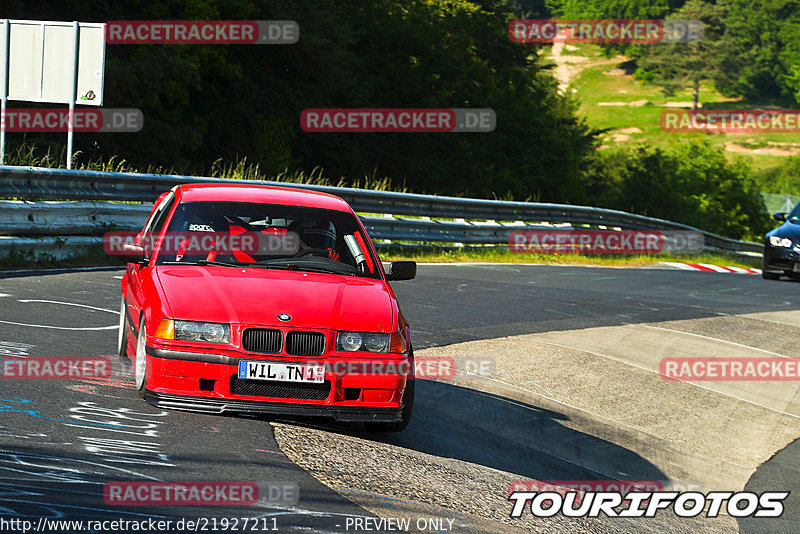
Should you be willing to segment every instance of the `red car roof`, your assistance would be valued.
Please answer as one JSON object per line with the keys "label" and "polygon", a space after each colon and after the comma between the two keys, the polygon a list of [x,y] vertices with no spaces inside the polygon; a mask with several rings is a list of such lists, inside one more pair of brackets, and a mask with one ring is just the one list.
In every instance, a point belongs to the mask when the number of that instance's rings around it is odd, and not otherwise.
{"label": "red car roof", "polygon": [[202,183],[181,184],[183,192],[181,202],[204,201],[237,202],[251,202],[309,207],[351,212],[350,206],[341,198],[330,194],[309,190],[253,184],[224,184]]}

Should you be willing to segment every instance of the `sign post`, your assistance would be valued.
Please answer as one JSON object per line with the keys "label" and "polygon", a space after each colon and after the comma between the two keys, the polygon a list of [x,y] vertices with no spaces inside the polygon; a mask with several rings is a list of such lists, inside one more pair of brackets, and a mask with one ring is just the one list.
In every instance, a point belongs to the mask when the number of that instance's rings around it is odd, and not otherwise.
{"label": "sign post", "polygon": [[72,71],[71,97],[69,103],[69,127],[67,135],[67,143],[66,168],[71,170],[72,166],[73,140],[74,132],[74,117],[75,101],[77,97],[78,71],[78,63],[80,39],[80,28],[78,22],[73,22],[74,40],[73,49],[74,51],[73,56],[75,59]]}
{"label": "sign post", "polygon": [[105,48],[105,24],[51,21],[13,20],[6,19],[3,23],[3,31],[0,35],[0,42],[4,42],[1,59],[3,68],[0,90],[0,102],[2,106],[2,120],[0,124],[0,164],[4,160],[7,101],[14,100],[41,103],[69,104],[66,165],[69,170],[72,166],[75,104],[101,106],[103,99]]}
{"label": "sign post", "polygon": [[0,50],[3,56],[2,71],[0,74],[0,165],[4,164],[5,144],[5,129],[8,86],[9,58],[10,21],[6,18],[2,24],[2,32],[0,32],[0,40],[3,44]]}

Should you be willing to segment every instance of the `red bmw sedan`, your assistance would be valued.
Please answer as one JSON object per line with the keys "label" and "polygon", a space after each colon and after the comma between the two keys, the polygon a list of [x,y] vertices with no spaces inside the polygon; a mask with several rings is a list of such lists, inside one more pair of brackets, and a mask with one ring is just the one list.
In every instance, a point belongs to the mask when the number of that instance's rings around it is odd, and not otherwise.
{"label": "red bmw sedan", "polygon": [[160,407],[215,413],[234,412],[322,416],[345,422],[362,422],[375,431],[400,431],[410,422],[414,399],[414,360],[409,327],[388,281],[415,278],[415,262],[392,262],[385,271],[359,218],[343,199],[323,193],[257,185],[192,184],[176,186],[158,199],[143,230],[121,252],[129,262],[121,283],[122,292],[118,352],[133,362],[136,390],[150,403]]}

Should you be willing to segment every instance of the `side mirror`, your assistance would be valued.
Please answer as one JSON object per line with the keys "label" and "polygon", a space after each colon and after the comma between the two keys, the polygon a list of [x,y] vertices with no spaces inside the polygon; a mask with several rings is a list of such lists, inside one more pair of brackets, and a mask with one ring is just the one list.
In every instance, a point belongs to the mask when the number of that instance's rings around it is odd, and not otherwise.
{"label": "side mirror", "polygon": [[145,253],[144,248],[140,245],[126,243],[122,247],[122,249],[119,254],[126,262],[142,264],[145,262]]}
{"label": "side mirror", "polygon": [[415,278],[417,269],[416,261],[395,261],[390,263],[388,269],[386,269],[386,276],[389,281],[409,280]]}
{"label": "side mirror", "polygon": [[786,217],[787,213],[785,212],[779,212],[772,215],[774,220],[783,222],[786,221]]}

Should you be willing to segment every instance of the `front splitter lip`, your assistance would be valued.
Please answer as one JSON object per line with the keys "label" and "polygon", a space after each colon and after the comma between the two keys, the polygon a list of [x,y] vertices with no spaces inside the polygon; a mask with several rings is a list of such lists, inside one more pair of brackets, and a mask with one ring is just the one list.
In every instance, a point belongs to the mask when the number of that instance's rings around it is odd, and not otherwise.
{"label": "front splitter lip", "polygon": [[340,422],[398,422],[402,420],[402,407],[377,407],[343,406],[296,404],[281,402],[255,401],[186,396],[160,393],[146,390],[145,399],[155,407],[213,414],[236,413],[265,414],[297,416],[328,417]]}

